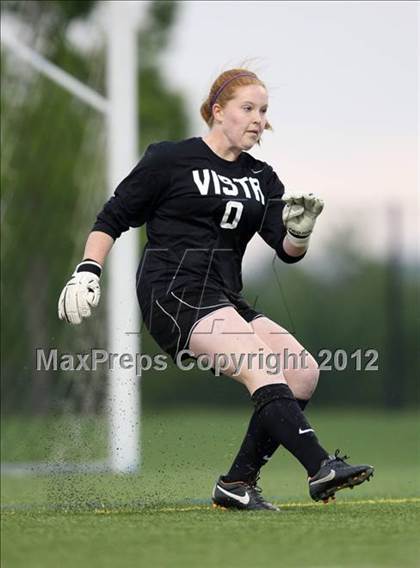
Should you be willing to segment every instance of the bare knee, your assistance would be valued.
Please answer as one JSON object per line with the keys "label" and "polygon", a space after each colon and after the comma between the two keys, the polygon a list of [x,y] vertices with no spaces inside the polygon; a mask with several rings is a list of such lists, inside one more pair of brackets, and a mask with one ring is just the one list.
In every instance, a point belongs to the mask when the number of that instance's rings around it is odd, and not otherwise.
{"label": "bare knee", "polygon": [[284,371],[284,375],[289,386],[296,398],[304,400],[309,400],[316,389],[320,373],[318,364],[314,358],[306,351],[306,356],[301,360],[300,364]]}

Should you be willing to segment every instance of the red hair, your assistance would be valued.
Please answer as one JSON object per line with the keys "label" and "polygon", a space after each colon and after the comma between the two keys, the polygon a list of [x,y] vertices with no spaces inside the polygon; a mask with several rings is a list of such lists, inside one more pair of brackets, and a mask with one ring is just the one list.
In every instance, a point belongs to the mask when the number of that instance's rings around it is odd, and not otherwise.
{"label": "red hair", "polygon": [[[213,106],[216,102],[223,108],[228,102],[234,98],[236,90],[240,87],[252,85],[259,85],[267,90],[266,86],[258,77],[255,73],[244,68],[234,68],[226,71],[220,74],[211,86],[210,91],[206,99],[201,106],[200,111],[202,117],[210,128],[213,124]],[[265,128],[267,130],[272,130],[271,125],[267,122]]]}

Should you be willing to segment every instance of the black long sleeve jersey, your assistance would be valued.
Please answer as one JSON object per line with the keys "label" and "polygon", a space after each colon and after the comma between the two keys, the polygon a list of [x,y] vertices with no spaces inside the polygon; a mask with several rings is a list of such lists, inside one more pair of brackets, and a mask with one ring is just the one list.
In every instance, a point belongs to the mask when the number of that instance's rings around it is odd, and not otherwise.
{"label": "black long sleeve jersey", "polygon": [[304,255],[292,258],[284,250],[282,244],[286,231],[282,219],[284,186],[270,166],[243,151],[235,161],[227,161],[216,155],[201,138],[196,137],[178,142],[162,142],[150,145],[141,160],[117,188],[98,216],[93,230],[105,232],[115,239],[130,227],[138,227],[146,223],[148,242],[143,252],[138,271],[138,286],[150,289],[202,288],[238,292],[242,289],[241,265],[246,246],[256,232],[274,249],[282,260],[289,263],[299,261]]}

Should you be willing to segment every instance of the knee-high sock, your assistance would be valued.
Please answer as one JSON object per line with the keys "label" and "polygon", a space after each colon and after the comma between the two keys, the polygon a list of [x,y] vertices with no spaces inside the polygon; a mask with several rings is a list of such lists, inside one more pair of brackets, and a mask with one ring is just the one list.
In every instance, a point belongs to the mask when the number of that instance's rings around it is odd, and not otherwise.
{"label": "knee-high sock", "polygon": [[319,469],[323,460],[327,459],[329,455],[319,443],[314,431],[307,420],[288,385],[283,383],[263,386],[255,391],[252,397],[259,420],[269,436],[275,441],[283,446],[297,458],[306,469],[309,476],[313,476]]}
{"label": "knee-high sock", "polygon": [[[228,473],[223,477],[227,482],[242,481],[253,481],[258,475],[260,470],[268,461],[278,448],[280,444],[277,440],[272,438],[267,431],[261,419],[257,410],[255,410],[252,416],[245,436],[238,453],[234,460]],[[304,410],[309,401],[305,400],[295,399],[302,411]]]}

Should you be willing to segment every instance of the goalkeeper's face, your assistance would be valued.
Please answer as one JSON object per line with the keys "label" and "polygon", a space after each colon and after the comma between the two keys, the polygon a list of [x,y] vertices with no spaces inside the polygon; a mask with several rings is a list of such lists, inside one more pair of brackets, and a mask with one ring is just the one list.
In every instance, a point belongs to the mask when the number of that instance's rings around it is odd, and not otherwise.
{"label": "goalkeeper's face", "polygon": [[253,147],[260,139],[261,135],[267,124],[268,95],[266,89],[260,85],[251,85],[237,88],[234,97],[228,102],[224,108],[220,108],[216,114],[218,123],[222,129],[223,133],[233,147],[246,151]]}

